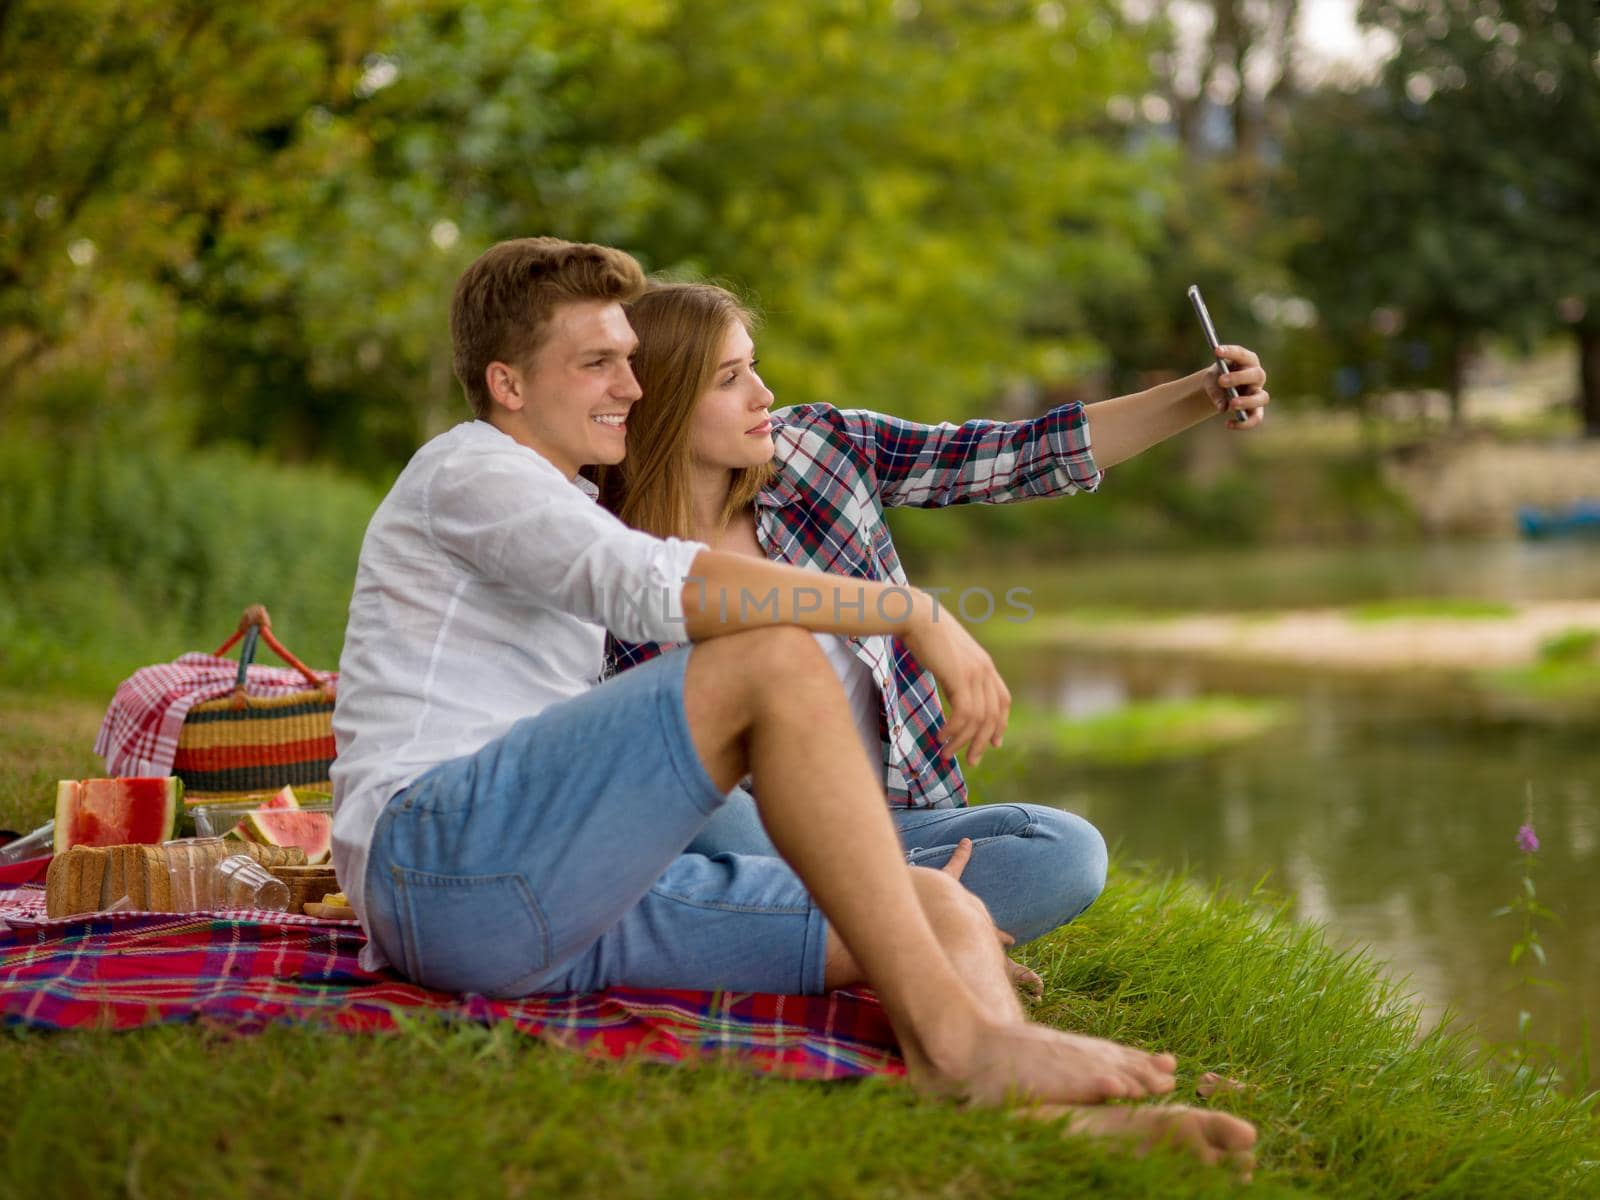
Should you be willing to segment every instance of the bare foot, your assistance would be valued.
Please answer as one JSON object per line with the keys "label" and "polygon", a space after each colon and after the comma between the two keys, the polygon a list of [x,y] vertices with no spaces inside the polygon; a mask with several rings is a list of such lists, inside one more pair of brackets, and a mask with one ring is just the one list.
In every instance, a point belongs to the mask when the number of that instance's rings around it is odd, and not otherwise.
{"label": "bare foot", "polygon": [[1093,1104],[1112,1099],[1140,1099],[1173,1091],[1176,1060],[1171,1054],[1153,1054],[1104,1039],[1074,1034],[1030,1022],[985,1024],[963,1053],[942,1056],[940,1066],[902,1042],[911,1083],[921,1091],[958,1096],[974,1103],[992,1105],[1023,1101],[1064,1104]]}
{"label": "bare foot", "polygon": [[1196,1093],[1203,1099],[1208,1099],[1215,1094],[1224,1093],[1249,1093],[1257,1090],[1257,1085],[1250,1084],[1221,1075],[1215,1072],[1206,1072],[1196,1081]]}
{"label": "bare foot", "polygon": [[1134,1154],[1141,1156],[1160,1146],[1188,1151],[1208,1165],[1226,1164],[1235,1168],[1247,1182],[1255,1165],[1253,1149],[1258,1134],[1251,1124],[1230,1114],[1178,1105],[1117,1106],[1091,1108],[1055,1105],[1046,1105],[1016,1110],[1017,1117],[1042,1120],[1064,1120],[1063,1129],[1074,1134],[1112,1138],[1127,1142]]}
{"label": "bare foot", "polygon": [[1031,999],[1037,1001],[1042,998],[1044,989],[1042,978],[1035,972],[1024,965],[1013,960],[1008,956],[1005,961],[1008,975],[1012,984]]}

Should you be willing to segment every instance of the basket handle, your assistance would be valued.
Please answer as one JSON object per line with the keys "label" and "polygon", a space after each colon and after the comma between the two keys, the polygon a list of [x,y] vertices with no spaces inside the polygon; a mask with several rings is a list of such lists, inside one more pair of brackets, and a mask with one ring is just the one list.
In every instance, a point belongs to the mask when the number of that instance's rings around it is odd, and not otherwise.
{"label": "basket handle", "polygon": [[263,605],[251,605],[242,612],[238,628],[216,651],[216,656],[221,657],[242,639],[237,680],[232,694],[235,705],[242,705],[246,698],[247,672],[255,657],[258,641],[264,641],[284,662],[297,671],[313,686],[331,698],[334,692],[331,682],[321,678],[286,648],[272,633],[269,614]]}

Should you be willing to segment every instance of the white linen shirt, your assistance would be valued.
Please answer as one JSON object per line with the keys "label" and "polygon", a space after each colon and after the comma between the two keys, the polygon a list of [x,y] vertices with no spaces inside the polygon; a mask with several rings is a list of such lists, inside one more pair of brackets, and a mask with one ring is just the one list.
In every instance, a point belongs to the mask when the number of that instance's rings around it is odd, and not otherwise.
{"label": "white linen shirt", "polygon": [[[335,713],[333,858],[341,888],[366,927],[364,881],[373,828],[387,800],[431,768],[478,749],[506,732],[515,722],[595,687],[602,675],[605,629],[632,641],[679,641],[686,637],[680,593],[702,544],[635,532],[594,502],[594,489],[585,479],[569,480],[551,462],[485,421],[458,425],[425,444],[411,459],[374,515],[363,541],[342,655]],[[360,961],[368,970],[387,965],[370,939]]]}

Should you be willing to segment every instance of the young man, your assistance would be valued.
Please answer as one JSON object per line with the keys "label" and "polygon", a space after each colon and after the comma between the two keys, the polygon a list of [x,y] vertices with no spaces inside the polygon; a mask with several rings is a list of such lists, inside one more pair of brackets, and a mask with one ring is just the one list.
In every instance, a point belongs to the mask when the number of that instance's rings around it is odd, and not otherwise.
{"label": "young man", "polygon": [[[538,237],[495,245],[461,276],[451,310],[455,367],[478,418],[434,438],[413,457],[374,516],[361,551],[335,714],[335,866],[368,935],[367,965],[390,964],[424,986],[505,996],[629,985],[815,992],[864,980],[876,987],[918,1087],[997,1103],[1009,1097],[1073,1105],[1171,1091],[1173,1058],[1028,1023],[1012,988],[998,935],[985,910],[950,874],[905,866],[877,779],[854,730],[837,678],[808,631],[901,636],[948,693],[947,748],[979,754],[1003,733],[1010,697],[987,655],[951,617],[918,591],[819,574],[635,532],[597,506],[579,468],[623,458],[627,410],[640,395],[628,361],[636,341],[621,307],[645,287],[638,264],[619,251]],[[763,820],[783,860],[685,855],[684,848],[744,775],[755,776]],[[1152,1108],[1144,1135],[1186,1139],[1213,1159],[1246,1151],[1254,1132],[1223,1114]],[[625,639],[696,643],[597,687],[607,627]],[[1125,1114],[1086,1108],[1071,1118],[1083,1129]]]}

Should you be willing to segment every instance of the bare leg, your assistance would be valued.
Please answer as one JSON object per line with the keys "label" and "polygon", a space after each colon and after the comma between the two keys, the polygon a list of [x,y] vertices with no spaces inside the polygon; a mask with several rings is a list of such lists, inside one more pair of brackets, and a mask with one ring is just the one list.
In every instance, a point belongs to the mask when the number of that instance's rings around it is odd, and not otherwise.
{"label": "bare leg", "polygon": [[[947,959],[980,1005],[993,1019],[1004,1021],[1022,1021],[1024,1017],[1001,942],[982,902],[942,869],[906,867],[924,912]],[[831,925],[828,932],[828,967],[826,981],[829,988],[850,986],[865,981],[867,976]]]}
{"label": "bare leg", "polygon": [[[879,995],[917,1087],[992,1103],[1019,1098],[1078,1103],[1161,1094],[1173,1089],[1175,1060],[1099,1039],[1077,1036],[1026,1022],[1017,1014],[996,1019],[993,999],[979,999],[940,942],[903,859],[877,776],[851,725],[840,684],[811,635],[793,627],[735,633],[694,646],[686,671],[685,710],[698,754],[718,787],[730,788],[747,773],[754,773],[762,819],[777,849],[799,874]],[[962,920],[992,936],[992,923],[966,907]],[[991,944],[988,968],[992,972],[998,947]],[[980,967],[978,988],[992,986]]]}

